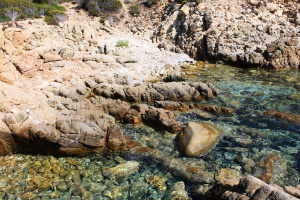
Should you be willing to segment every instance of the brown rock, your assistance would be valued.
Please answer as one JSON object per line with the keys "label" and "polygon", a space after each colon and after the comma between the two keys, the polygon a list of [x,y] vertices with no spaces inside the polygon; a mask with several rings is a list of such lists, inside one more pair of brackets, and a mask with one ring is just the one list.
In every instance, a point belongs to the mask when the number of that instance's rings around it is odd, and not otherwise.
{"label": "brown rock", "polygon": [[290,113],[283,111],[282,111],[269,110],[265,112],[264,115],[268,116],[277,117],[275,118],[286,120],[286,121],[298,124],[300,124],[300,115],[299,115],[295,113]]}
{"label": "brown rock", "polygon": [[113,124],[108,128],[107,137],[107,147],[112,150],[118,150],[122,149],[126,147],[126,140],[123,135],[120,128],[117,125]]}
{"label": "brown rock", "polygon": [[178,110],[183,111],[185,110],[187,106],[184,104],[179,102],[171,101],[155,101],[154,104],[154,106],[158,108],[162,108],[166,110],[175,111],[173,110],[177,111]]}
{"label": "brown rock", "polygon": [[140,123],[142,122],[150,124],[152,126],[172,132],[176,132],[181,130],[181,127],[179,123],[175,121],[173,113],[160,108],[156,108],[145,104],[140,104],[136,105],[133,105],[128,111],[125,117],[126,120],[130,123]]}
{"label": "brown rock", "polygon": [[184,154],[188,156],[197,156],[202,153],[208,151],[218,140],[222,134],[211,125],[210,124],[202,123],[188,122],[188,126],[184,129],[184,133],[180,135],[179,142],[179,147]]}
{"label": "brown rock", "polygon": [[204,110],[211,113],[218,114],[231,114],[235,111],[234,110],[233,108],[220,107],[207,104],[199,104],[197,103],[193,105],[200,110]]}
{"label": "brown rock", "polygon": [[247,193],[248,193],[253,190],[257,190],[256,189],[261,187],[262,186],[266,185],[266,183],[259,179],[252,176],[247,176],[249,177],[241,178],[240,181],[239,185],[242,190]]}
{"label": "brown rock", "polygon": [[[262,172],[257,176],[260,178],[264,181],[268,183],[270,183],[274,177],[274,169],[279,167],[283,160],[278,156],[273,154],[271,154],[264,157],[262,158],[259,163],[258,162],[256,168],[261,168],[256,170],[258,170],[258,172]],[[282,170],[284,170],[283,168]]]}
{"label": "brown rock", "polygon": [[12,153],[10,146],[4,141],[5,140],[0,139],[0,156],[8,155]]}

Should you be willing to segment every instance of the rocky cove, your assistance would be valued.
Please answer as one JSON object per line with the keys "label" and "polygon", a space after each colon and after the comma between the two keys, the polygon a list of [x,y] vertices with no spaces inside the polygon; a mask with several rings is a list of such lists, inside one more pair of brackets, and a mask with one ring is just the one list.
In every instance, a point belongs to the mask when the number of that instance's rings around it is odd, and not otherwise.
{"label": "rocky cove", "polygon": [[[169,26],[175,22],[167,20],[168,25],[166,29],[179,34],[177,45],[173,48],[164,36],[162,26],[152,33],[156,26],[154,22],[146,22],[147,28],[141,28],[141,16],[136,18],[120,29],[107,23],[101,24],[97,18],[91,18],[83,11],[74,9],[73,4],[64,4],[68,8],[69,20],[56,26],[48,26],[40,19],[19,21],[19,27],[12,28],[0,24],[0,118],[0,199],[7,199],[251,199],[299,199],[299,93],[299,71],[273,71],[261,69],[235,68],[227,65],[197,62],[185,54],[178,52],[184,51],[190,54],[197,52],[193,58],[203,55],[200,48],[193,52],[180,43],[186,25],[206,2],[197,6],[192,3],[185,6],[174,6],[168,15],[177,20],[184,19],[181,26]],[[278,68],[299,68],[299,24],[295,26],[283,26],[287,36],[271,47],[266,47],[270,59],[255,61],[255,66]],[[259,50],[242,55],[246,58],[260,58]],[[129,48],[115,46],[119,40],[129,40]],[[219,54],[210,53],[208,57],[221,57],[220,61],[227,61],[231,53],[223,57]],[[165,10],[171,9],[169,5],[160,6]],[[297,3],[285,9],[295,9]],[[187,38],[193,38],[189,29]],[[276,13],[268,10],[269,16]],[[251,64],[249,60],[239,60]],[[159,43],[152,43],[154,38]],[[210,16],[205,14],[204,20]]]}

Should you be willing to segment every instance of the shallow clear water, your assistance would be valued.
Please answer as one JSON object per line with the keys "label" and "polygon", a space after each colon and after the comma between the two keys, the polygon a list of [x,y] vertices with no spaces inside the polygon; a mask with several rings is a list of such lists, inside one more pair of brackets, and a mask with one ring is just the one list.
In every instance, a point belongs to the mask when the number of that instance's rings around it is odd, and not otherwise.
{"label": "shallow clear water", "polygon": [[[189,110],[185,112],[176,112],[176,119],[185,126],[188,121],[211,123],[223,132],[223,136],[211,151],[197,157],[185,157],[177,147],[177,136],[165,131],[158,131],[150,127],[144,126],[119,123],[124,134],[139,142],[144,146],[157,149],[156,155],[138,154],[125,152],[121,154],[112,153],[104,156],[94,155],[80,158],[74,157],[58,157],[47,155],[27,155],[19,154],[2,157],[0,161],[0,199],[163,199],[169,199],[173,184],[184,180],[186,188],[192,197],[192,188],[195,184],[178,172],[189,168],[171,167],[167,163],[176,163],[180,166],[185,164],[201,166],[196,170],[202,170],[208,176],[216,179],[251,174],[282,186],[299,184],[300,174],[300,154],[299,125],[282,120],[265,116],[264,111],[269,110],[284,111],[300,115],[300,71],[266,71],[259,69],[241,69],[228,66],[205,64],[203,63],[196,67],[192,66],[186,69],[188,76],[188,81],[201,81],[212,82],[219,91],[219,97],[205,101],[197,102],[226,107],[235,108],[234,114],[215,116],[196,109]],[[121,166],[125,163],[135,166],[124,176],[119,174],[119,168],[113,175],[108,175],[106,170],[116,166]],[[198,187],[204,190],[212,184],[204,181]]]}

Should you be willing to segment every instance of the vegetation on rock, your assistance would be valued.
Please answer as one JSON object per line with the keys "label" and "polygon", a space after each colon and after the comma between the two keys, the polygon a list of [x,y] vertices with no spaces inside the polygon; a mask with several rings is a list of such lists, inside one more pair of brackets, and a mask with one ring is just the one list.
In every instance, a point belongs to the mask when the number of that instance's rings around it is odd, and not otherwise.
{"label": "vegetation on rock", "polygon": [[52,25],[56,25],[60,22],[66,21],[67,20],[67,16],[66,15],[63,11],[55,10],[51,10],[50,12],[49,10],[48,16],[44,17],[46,18],[44,19],[47,24]]}
{"label": "vegetation on rock", "polygon": [[126,40],[119,40],[116,45],[118,47],[123,47],[123,46],[127,48],[129,45],[128,41]]}
{"label": "vegetation on rock", "polygon": [[152,6],[157,4],[158,2],[158,0],[147,0],[146,4],[148,7],[152,7]]}
{"label": "vegetation on rock", "polygon": [[10,20],[14,22],[18,18],[35,18],[41,16],[39,15],[43,15],[47,17],[46,21],[49,21],[52,16],[48,17],[52,10],[53,11],[59,11],[63,13],[62,15],[60,12],[59,16],[55,16],[56,18],[60,18],[60,21],[64,13],[65,9],[63,6],[59,6],[58,4],[64,2],[69,1],[71,0],[1,0],[0,3],[0,22],[10,21]]}
{"label": "vegetation on rock", "polygon": [[129,11],[131,15],[136,15],[140,14],[141,10],[140,12],[140,9],[138,5],[134,5],[130,7],[130,11]]}
{"label": "vegetation on rock", "polygon": [[10,18],[11,18],[12,22],[15,23],[16,18],[20,15],[22,11],[20,9],[13,7],[9,7],[11,8],[6,8],[4,14],[6,16]]}
{"label": "vegetation on rock", "polygon": [[80,6],[88,11],[91,15],[95,16],[99,16],[100,11],[103,12],[117,12],[122,6],[122,5],[121,1],[117,0],[79,0],[78,2]]}

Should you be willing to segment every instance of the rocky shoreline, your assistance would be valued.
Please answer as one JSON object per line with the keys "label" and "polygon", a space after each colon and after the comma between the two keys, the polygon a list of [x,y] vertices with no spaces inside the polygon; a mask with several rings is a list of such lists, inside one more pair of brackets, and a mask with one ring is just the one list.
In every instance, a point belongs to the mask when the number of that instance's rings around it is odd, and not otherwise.
{"label": "rocky shoreline", "polygon": [[[165,180],[152,175],[144,175],[140,184],[147,184],[157,188],[165,199],[190,199],[187,189],[193,198],[222,199],[299,199],[299,187],[275,188],[253,177],[224,180],[240,175],[235,170],[226,168],[213,172],[206,170],[207,164],[200,162],[186,162],[182,159],[169,157],[155,148],[149,148],[123,134],[117,122],[145,125],[173,133],[174,142],[186,156],[198,156],[214,147],[222,135],[222,131],[210,124],[190,122],[185,126],[175,119],[176,112],[194,109],[201,111],[204,118],[233,114],[236,110],[232,108],[207,104],[194,103],[194,101],[215,99],[219,92],[212,83],[200,82],[186,82],[186,74],[180,70],[182,66],[197,63],[180,51],[182,50],[193,58],[229,62],[259,67],[299,69],[300,61],[298,13],[294,18],[293,26],[289,18],[280,15],[282,8],[266,9],[266,5],[259,6],[253,1],[246,3],[244,10],[250,8],[263,13],[249,22],[246,15],[240,19],[236,17],[245,11],[233,11],[230,16],[228,5],[224,2],[209,9],[206,2],[198,5],[191,3],[182,6],[178,4],[168,4],[162,12],[163,24],[153,33],[154,44],[147,38],[141,39],[137,34],[127,33],[116,34],[113,27],[99,23],[97,18],[91,19],[85,12],[73,9],[71,4],[67,4],[70,19],[58,26],[48,26],[41,19],[21,20],[18,27],[11,28],[0,24],[0,163],[15,159],[11,155],[17,153],[45,153],[74,156],[99,153],[104,155],[109,152],[124,153],[129,157],[148,159],[161,166],[184,182],[179,182],[166,186]],[[127,181],[139,171],[139,163],[135,161],[118,161],[114,167],[101,167],[100,179],[114,177],[117,185]],[[72,184],[59,186],[45,181],[33,181],[34,185],[26,186],[27,193],[23,194],[22,199],[32,199],[36,197],[31,191],[37,189],[43,192],[54,186],[61,197],[67,189],[73,195],[82,197],[88,192],[72,177]],[[264,112],[264,117],[283,119],[290,123],[299,124],[299,115],[292,113],[271,111]],[[266,169],[278,161],[281,157],[269,156],[256,166]],[[122,189],[110,185],[104,196],[112,199],[117,198],[115,193]],[[273,22],[268,20],[267,16],[278,16],[284,22],[270,26]],[[261,172],[262,180],[270,182],[273,171]],[[129,40],[129,48],[116,46],[117,40]],[[126,185],[120,193],[128,193],[130,187]],[[96,189],[87,185],[89,196]],[[63,173],[52,168],[55,175]],[[264,27],[260,22],[263,18],[266,22]],[[7,187],[6,183],[0,181],[0,185]],[[246,187],[252,184],[256,186],[250,189]],[[258,40],[249,41],[250,36]],[[5,195],[1,189],[0,196]],[[53,163],[60,165],[52,158]],[[212,189],[208,187],[216,183]],[[250,145],[247,140],[244,145]]]}

